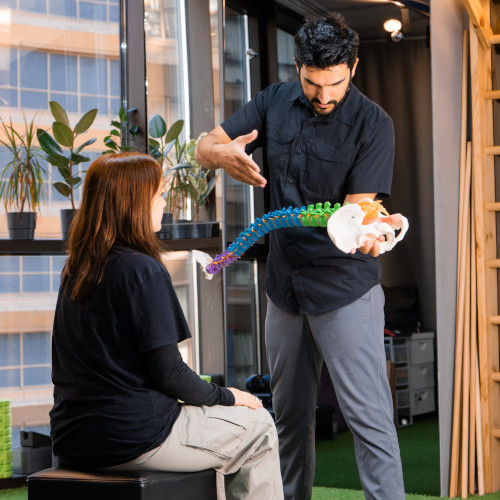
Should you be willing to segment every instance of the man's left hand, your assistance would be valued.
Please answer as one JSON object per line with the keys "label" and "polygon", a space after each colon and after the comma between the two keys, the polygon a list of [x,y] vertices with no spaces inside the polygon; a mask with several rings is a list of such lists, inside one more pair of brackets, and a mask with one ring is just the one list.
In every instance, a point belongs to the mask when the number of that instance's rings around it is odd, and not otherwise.
{"label": "man's left hand", "polygon": [[[385,241],[385,237],[382,235],[377,238],[373,237],[366,240],[364,245],[359,248],[359,251],[363,254],[369,254],[374,257],[378,257],[380,253],[380,247],[379,242]],[[401,228],[401,222],[402,218],[401,214],[394,214],[386,217],[370,218],[365,218],[363,221],[363,225],[371,224],[378,221],[387,223],[395,229]],[[355,248],[351,250],[351,254],[355,254],[356,250]]]}

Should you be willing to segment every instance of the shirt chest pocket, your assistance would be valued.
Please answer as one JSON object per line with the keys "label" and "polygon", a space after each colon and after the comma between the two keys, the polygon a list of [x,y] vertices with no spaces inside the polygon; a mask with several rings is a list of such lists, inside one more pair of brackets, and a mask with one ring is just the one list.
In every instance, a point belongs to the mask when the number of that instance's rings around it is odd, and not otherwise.
{"label": "shirt chest pocket", "polygon": [[296,131],[278,125],[268,124],[267,127],[267,153],[269,161],[270,174],[273,176],[281,174],[286,174],[291,151],[291,147],[295,137]]}
{"label": "shirt chest pocket", "polygon": [[304,186],[307,190],[315,194],[324,196],[325,200],[336,201],[344,201],[339,198],[343,197],[348,193],[344,193],[348,173],[353,162],[354,152],[351,151],[337,144],[316,140],[311,144],[311,148],[303,178]]}

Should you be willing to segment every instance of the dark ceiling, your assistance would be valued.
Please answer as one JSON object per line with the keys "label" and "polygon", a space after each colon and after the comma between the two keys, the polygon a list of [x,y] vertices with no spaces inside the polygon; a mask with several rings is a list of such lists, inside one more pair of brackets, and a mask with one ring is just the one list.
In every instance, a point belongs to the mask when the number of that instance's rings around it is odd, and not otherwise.
{"label": "dark ceiling", "polygon": [[[402,9],[390,0],[317,0],[315,2],[331,13],[338,12],[343,15],[348,25],[357,31],[360,35],[361,40],[382,39],[388,36],[383,28],[383,24],[387,19],[394,18],[402,21]],[[414,5],[418,8],[408,8],[407,12],[409,16],[409,24],[406,31],[405,36],[409,37],[416,36],[424,36],[429,22],[429,17],[425,15],[418,9],[420,3],[424,8],[429,5],[429,1],[421,0],[405,2],[407,5]]]}

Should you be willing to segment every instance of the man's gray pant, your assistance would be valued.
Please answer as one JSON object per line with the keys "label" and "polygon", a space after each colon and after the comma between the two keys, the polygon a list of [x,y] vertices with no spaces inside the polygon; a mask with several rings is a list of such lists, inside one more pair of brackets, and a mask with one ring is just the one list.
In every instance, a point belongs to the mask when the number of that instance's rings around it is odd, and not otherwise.
{"label": "man's gray pant", "polygon": [[379,284],[353,303],[336,310],[314,315],[299,315],[286,312],[278,308],[269,299],[266,321],[266,345],[279,441],[281,468],[286,500],[306,500],[311,498],[315,469],[315,411],[323,359],[330,374],[343,415],[353,435],[358,469],[366,500],[405,500],[399,447],[394,423],[392,398],[386,370],[386,361],[383,340],[384,316],[384,293]]}

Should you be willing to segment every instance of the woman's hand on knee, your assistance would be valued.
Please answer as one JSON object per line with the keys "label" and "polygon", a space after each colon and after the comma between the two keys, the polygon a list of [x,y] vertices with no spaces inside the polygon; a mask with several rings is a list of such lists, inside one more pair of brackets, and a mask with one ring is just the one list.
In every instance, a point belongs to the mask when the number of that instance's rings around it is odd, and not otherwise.
{"label": "woman's hand on knee", "polygon": [[257,409],[263,407],[262,401],[257,397],[247,392],[242,391],[235,388],[227,388],[232,392],[234,396],[235,400],[234,406],[244,406],[248,407],[252,409]]}

